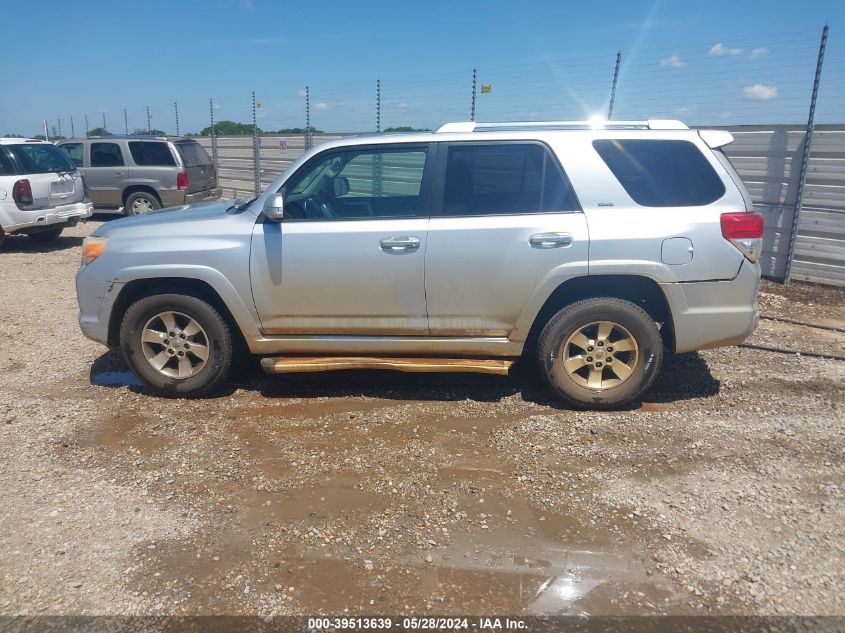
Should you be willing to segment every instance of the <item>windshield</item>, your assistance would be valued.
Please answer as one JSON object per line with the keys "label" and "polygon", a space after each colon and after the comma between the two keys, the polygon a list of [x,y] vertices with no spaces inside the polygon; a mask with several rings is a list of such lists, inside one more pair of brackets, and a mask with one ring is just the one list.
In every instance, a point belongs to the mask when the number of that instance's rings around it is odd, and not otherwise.
{"label": "windshield", "polygon": [[24,174],[56,173],[76,171],[76,167],[67,155],[52,144],[40,143],[20,144],[6,146],[17,160]]}

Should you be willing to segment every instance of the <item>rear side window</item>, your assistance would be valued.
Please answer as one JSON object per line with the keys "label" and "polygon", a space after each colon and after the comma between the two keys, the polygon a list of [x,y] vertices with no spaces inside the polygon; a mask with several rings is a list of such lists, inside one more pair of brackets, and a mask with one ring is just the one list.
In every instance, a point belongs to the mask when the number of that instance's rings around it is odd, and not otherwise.
{"label": "rear side window", "polygon": [[185,167],[193,167],[197,166],[210,165],[212,162],[208,154],[202,146],[197,141],[176,142],[176,146],[182,158]]}
{"label": "rear side window", "polygon": [[67,143],[59,146],[70,158],[73,163],[78,167],[83,167],[83,147],[82,143]]}
{"label": "rear side window", "polygon": [[15,156],[24,174],[34,174],[76,171],[75,167],[66,154],[53,145],[45,143],[34,143],[5,146]]}
{"label": "rear side window", "polygon": [[713,168],[697,147],[689,141],[675,140],[622,139],[618,140],[593,140],[593,146],[632,199],[640,205],[654,207],[697,206],[710,204],[723,196],[726,190],[722,181]]}
{"label": "rear side window", "polygon": [[0,147],[0,175],[15,175],[15,169],[9,157],[3,147]]}
{"label": "rear side window", "polygon": [[91,167],[110,167],[123,166],[124,164],[122,153],[119,146],[114,143],[91,143]]}
{"label": "rear side window", "polygon": [[452,216],[471,215],[492,215],[570,211],[579,209],[577,202],[569,184],[545,147],[538,144],[505,143],[507,144],[453,145],[449,147],[447,163],[443,214]]}
{"label": "rear side window", "polygon": [[136,165],[141,166],[176,166],[176,161],[167,143],[150,141],[132,141],[128,143],[131,155]]}

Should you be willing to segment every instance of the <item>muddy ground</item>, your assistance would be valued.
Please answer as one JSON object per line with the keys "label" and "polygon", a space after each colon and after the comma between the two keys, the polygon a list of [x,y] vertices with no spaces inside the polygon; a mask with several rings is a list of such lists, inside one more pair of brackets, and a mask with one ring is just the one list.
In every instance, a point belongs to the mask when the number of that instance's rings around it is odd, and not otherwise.
{"label": "muddy ground", "polygon": [[[274,377],[246,369],[223,396],[196,401],[158,399],[144,393],[116,355],[83,338],[76,323],[74,278],[82,237],[97,224],[70,229],[52,248],[37,248],[25,238],[10,238],[0,252],[0,556],[0,614],[23,614],[403,613],[614,614],[632,613],[845,614],[845,437],[843,409],[844,362],[735,347],[667,358],[660,378],[640,408],[607,414],[560,409],[524,366],[508,377],[353,372]],[[845,328],[845,292],[811,286],[764,284],[759,300],[765,314]],[[845,333],[764,320],[751,343],[845,356]]]}

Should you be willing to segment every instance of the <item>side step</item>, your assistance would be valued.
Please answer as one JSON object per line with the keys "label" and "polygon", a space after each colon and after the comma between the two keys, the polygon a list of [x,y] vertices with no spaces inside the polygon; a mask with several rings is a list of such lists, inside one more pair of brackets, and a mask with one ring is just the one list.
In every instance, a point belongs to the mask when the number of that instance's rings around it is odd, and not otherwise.
{"label": "side step", "polygon": [[362,356],[346,357],[318,356],[311,357],[292,356],[290,357],[268,357],[261,360],[262,369],[266,372],[272,374],[303,372],[317,372],[354,369],[383,369],[410,372],[464,372],[506,375],[515,361],[502,359],[442,358],[371,357]]}

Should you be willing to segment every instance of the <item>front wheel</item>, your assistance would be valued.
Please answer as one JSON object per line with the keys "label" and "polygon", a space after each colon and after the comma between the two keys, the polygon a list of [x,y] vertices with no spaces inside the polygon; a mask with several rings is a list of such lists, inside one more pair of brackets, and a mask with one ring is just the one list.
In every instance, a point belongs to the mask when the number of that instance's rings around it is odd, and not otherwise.
{"label": "front wheel", "polygon": [[132,305],[125,314],[120,328],[120,345],[125,361],[132,371],[148,385],[163,395],[192,397],[205,395],[217,389],[227,378],[232,361],[233,343],[230,326],[214,307],[199,298],[173,294],[162,294],[143,298]]}
{"label": "front wheel", "polygon": [[559,311],[546,325],[540,335],[538,349],[540,366],[552,390],[565,401],[580,408],[607,409],[623,407],[637,400],[651,385],[659,372],[663,353],[662,339],[654,321],[643,309],[628,301],[610,297],[601,297],[579,301]]}

